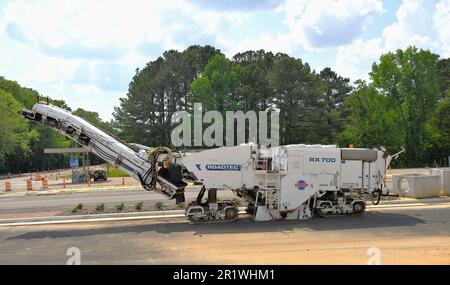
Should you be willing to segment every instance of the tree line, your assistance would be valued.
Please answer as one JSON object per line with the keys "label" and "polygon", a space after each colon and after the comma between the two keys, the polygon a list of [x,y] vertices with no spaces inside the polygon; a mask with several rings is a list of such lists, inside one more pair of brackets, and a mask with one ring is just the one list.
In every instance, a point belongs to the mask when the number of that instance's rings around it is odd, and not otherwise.
{"label": "tree line", "polygon": [[443,59],[427,50],[410,47],[381,55],[379,62],[372,65],[369,83],[358,79],[354,84],[327,67],[317,73],[301,60],[282,53],[275,54],[262,50],[239,53],[229,59],[217,49],[210,46],[191,46],[182,52],[168,51],[155,60],[150,62],[142,69],[138,69],[129,86],[128,94],[114,110],[114,125],[123,139],[149,145],[170,145],[171,118],[174,112],[181,110],[192,111],[193,103],[202,102],[204,111],[215,110],[220,112],[242,110],[264,111],[271,108],[280,112],[280,144],[304,143],[313,144],[338,144],[342,146],[369,147],[384,146],[392,152],[399,151],[403,145],[408,151],[396,162],[403,166],[417,166],[443,164],[450,154],[450,123],[449,118],[450,82],[450,59]]}
{"label": "tree line", "polygon": [[[274,53],[261,50],[238,53],[229,59],[215,47],[194,45],[183,51],[169,50],[156,59],[147,63],[144,68],[136,70],[125,97],[120,99],[120,105],[114,108],[114,119],[110,122],[102,121],[97,113],[79,109],[73,112],[127,142],[134,142],[150,146],[171,145],[170,134],[174,126],[171,122],[172,115],[177,111],[183,110],[191,112],[195,102],[203,103],[203,111],[214,110],[223,113],[227,111],[255,111],[276,110],[280,112],[280,143],[337,144],[341,146],[368,147],[384,146],[393,153],[404,146],[407,152],[396,163],[401,166],[418,166],[440,164],[450,155],[450,59],[443,59],[427,50],[410,47],[381,55],[379,61],[373,64],[369,75],[370,81],[358,80],[352,84],[348,78],[344,78],[328,67],[316,72],[306,62],[282,53]],[[17,83],[0,77],[0,173],[41,169],[43,162],[43,147],[65,147],[73,144],[53,131],[35,124],[29,124],[15,112],[23,107],[30,108],[36,102],[37,91],[22,87]],[[56,156],[46,158],[45,164],[51,169],[67,159]],[[51,103],[70,110],[69,106],[62,100],[49,99]]]}
{"label": "tree line", "polygon": [[[6,79],[0,76],[0,174],[17,173],[26,173],[30,171],[37,171],[67,168],[71,154],[53,154],[44,156],[44,148],[78,147],[75,143],[49,128],[39,124],[31,123],[18,114],[24,108],[31,109],[38,100],[47,101],[52,104],[70,111],[105,130],[115,134],[116,130],[112,128],[111,123],[100,119],[98,113],[84,110],[80,108],[73,110],[62,100],[53,99],[41,96],[38,92],[32,89],[20,86],[17,82]],[[97,158],[91,155],[91,162],[94,164],[101,161]]]}

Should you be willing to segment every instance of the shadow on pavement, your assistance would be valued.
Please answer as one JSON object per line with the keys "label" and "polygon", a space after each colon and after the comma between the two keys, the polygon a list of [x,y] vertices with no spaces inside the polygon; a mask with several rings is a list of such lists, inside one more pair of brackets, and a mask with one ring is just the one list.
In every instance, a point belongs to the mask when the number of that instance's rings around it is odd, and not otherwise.
{"label": "shadow on pavement", "polygon": [[[157,233],[161,234],[184,233],[192,232],[192,235],[203,236],[201,235],[221,234],[271,232],[279,232],[295,230],[318,231],[323,231],[365,229],[381,228],[379,229],[388,232],[389,228],[406,227],[413,227],[419,224],[425,224],[424,220],[411,215],[393,213],[369,212],[360,217],[356,216],[348,216],[324,218],[315,218],[304,221],[285,221],[253,222],[249,216],[245,216],[233,223],[213,224],[193,225],[185,221],[164,223],[161,222],[157,223],[146,224],[141,221],[139,225],[127,225],[113,226],[110,222],[106,228],[83,229],[69,229],[46,231],[34,231],[28,232],[7,238],[6,240],[25,239],[57,238],[80,237],[116,234],[128,233],[143,234]],[[65,224],[66,228],[72,226]]]}

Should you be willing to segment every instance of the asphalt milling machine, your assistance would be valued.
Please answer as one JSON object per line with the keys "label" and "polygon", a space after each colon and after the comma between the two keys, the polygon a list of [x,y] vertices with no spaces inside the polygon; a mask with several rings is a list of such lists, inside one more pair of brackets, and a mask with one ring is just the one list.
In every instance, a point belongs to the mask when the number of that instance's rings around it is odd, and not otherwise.
{"label": "asphalt milling machine", "polygon": [[200,190],[196,199],[187,205],[185,215],[191,223],[210,223],[231,222],[239,219],[238,207],[230,200],[219,201],[217,197],[217,189],[228,189],[244,200],[247,206],[246,211],[252,215],[255,221],[308,219],[314,216],[347,215],[351,214],[360,215],[365,211],[366,205],[365,201],[355,198],[355,193],[372,195],[374,203],[378,203],[382,195],[390,195],[385,183],[386,171],[392,159],[397,157],[399,153],[391,155],[383,148],[378,149],[360,148],[340,148],[335,145],[309,145],[299,144],[265,147],[250,143],[229,147],[223,147],[196,152],[174,151],[167,147],[148,147],[137,144],[127,144],[106,133],[79,117],[64,109],[44,103],[36,103],[30,111],[25,109],[20,112],[27,119],[41,123],[57,131],[88,149],[88,150],[140,182],[145,190],[158,192],[169,199],[175,199],[177,204],[185,202],[184,190],[188,183],[199,185]]}

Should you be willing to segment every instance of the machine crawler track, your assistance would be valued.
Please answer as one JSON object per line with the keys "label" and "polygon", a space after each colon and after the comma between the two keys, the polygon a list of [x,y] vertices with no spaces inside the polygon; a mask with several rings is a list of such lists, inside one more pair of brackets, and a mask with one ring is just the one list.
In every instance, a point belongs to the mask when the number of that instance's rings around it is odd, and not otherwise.
{"label": "machine crawler track", "polygon": [[[214,211],[209,210],[209,205],[200,205],[195,202],[191,203],[186,210],[186,216],[190,223],[195,224],[203,224],[224,223],[228,223],[236,221],[239,217],[239,211],[237,207],[230,201],[225,201],[227,202],[218,203],[218,210]],[[231,210],[234,213],[229,214]]]}

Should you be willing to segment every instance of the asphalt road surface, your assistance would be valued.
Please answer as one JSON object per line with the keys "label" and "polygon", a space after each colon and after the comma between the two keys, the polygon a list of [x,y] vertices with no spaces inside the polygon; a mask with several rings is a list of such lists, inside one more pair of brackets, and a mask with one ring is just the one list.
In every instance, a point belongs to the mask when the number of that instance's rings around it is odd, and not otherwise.
{"label": "asphalt road surface", "polygon": [[0,264],[65,264],[70,258],[74,247],[80,250],[80,264],[365,264],[370,263],[393,264],[450,264],[450,202],[423,206],[407,206],[371,209],[363,216],[351,216],[327,218],[315,218],[304,221],[253,222],[249,217],[241,217],[237,222],[225,224],[191,225],[183,219],[97,222],[72,224],[0,227]]}

